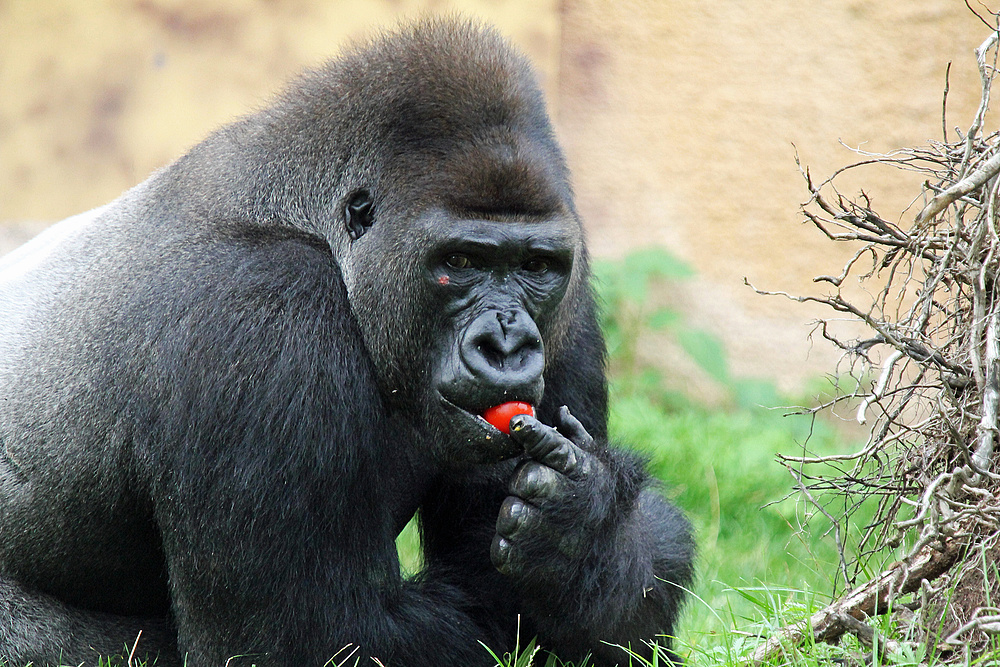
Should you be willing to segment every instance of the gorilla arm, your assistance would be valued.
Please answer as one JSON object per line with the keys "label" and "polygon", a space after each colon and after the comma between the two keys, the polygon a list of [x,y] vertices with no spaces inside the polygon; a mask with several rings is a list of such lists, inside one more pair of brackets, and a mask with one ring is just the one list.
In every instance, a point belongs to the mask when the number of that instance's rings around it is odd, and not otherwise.
{"label": "gorilla arm", "polygon": [[162,529],[181,655],[188,653],[188,665],[217,665],[240,653],[259,665],[320,665],[351,644],[388,664],[433,665],[444,655],[456,665],[487,664],[488,655],[476,641],[485,637],[467,613],[467,592],[443,583],[411,584],[401,579],[395,547],[396,528],[413,512],[427,470],[386,414],[338,271],[327,251],[296,238],[259,238],[271,234],[256,230],[233,251],[199,253],[214,259],[178,272],[188,285],[204,285],[189,315],[214,321],[189,321],[181,312],[168,319],[178,322],[158,356],[174,365],[165,384],[174,388],[162,413],[169,416],[153,430],[148,455],[158,522]]}
{"label": "gorilla arm", "polygon": [[101,656],[131,654],[152,664],[155,658],[157,667],[178,667],[182,664],[176,654],[176,641],[166,619],[123,617],[75,609],[49,596],[35,592],[4,577],[0,577],[0,662],[4,659],[13,667],[29,664],[45,664],[59,657],[59,664],[88,664]]}

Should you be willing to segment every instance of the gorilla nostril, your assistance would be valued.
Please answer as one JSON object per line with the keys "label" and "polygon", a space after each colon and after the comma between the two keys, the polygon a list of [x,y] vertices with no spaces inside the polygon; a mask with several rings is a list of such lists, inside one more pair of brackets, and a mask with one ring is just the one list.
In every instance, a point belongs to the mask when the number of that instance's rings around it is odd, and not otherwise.
{"label": "gorilla nostril", "polygon": [[496,314],[496,318],[500,326],[502,335],[506,338],[509,334],[509,329],[516,324],[518,319],[516,311],[509,311],[505,312],[499,310]]}
{"label": "gorilla nostril", "polygon": [[522,341],[514,341],[507,339],[500,341],[490,341],[478,344],[476,348],[483,359],[493,368],[501,371],[506,370],[516,371],[526,366],[533,355],[541,351],[541,341],[536,338],[530,338]]}
{"label": "gorilla nostril", "polygon": [[482,358],[492,367],[499,370],[504,370],[504,363],[506,355],[495,345],[488,341],[486,342],[477,344],[476,348]]}

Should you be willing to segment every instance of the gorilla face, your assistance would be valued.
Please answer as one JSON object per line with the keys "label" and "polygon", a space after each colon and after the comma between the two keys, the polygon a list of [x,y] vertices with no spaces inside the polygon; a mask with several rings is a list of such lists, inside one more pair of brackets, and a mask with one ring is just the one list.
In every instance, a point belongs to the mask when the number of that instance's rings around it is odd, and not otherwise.
{"label": "gorilla face", "polygon": [[487,408],[509,401],[522,401],[538,406],[544,391],[545,343],[551,332],[551,320],[565,293],[572,270],[574,245],[559,220],[523,221],[460,220],[446,225],[437,220],[430,222],[432,240],[425,255],[423,279],[431,301],[440,316],[437,342],[431,354],[431,390],[427,410],[429,421],[439,426],[437,433],[451,433],[455,451],[450,452],[448,460],[476,462],[499,459],[517,453],[512,441],[480,416]]}
{"label": "gorilla face", "polygon": [[[383,391],[391,405],[408,413],[425,430],[440,461],[452,464],[495,462],[519,453],[512,440],[480,417],[486,409],[511,400],[537,405],[542,401],[547,348],[557,334],[560,307],[572,279],[575,255],[581,242],[578,224],[573,216],[454,211],[436,207],[409,221],[386,219],[375,209],[367,233],[352,244],[345,271],[353,302],[364,304],[357,311],[368,341],[395,340],[397,345],[371,345]],[[387,272],[375,264],[385,260],[385,248],[394,248],[399,260],[388,265],[407,266],[407,271]],[[356,197],[346,210],[345,224],[359,226]],[[367,256],[366,248],[380,248],[376,257]]]}
{"label": "gorilla face", "polygon": [[[508,439],[477,417],[482,410],[513,399],[539,404],[544,392],[543,374],[557,356],[580,310],[563,304],[590,303],[582,228],[574,208],[568,172],[545,110],[544,101],[528,64],[494,35],[476,33],[482,48],[458,51],[461,42],[449,38],[435,41],[417,30],[407,49],[388,48],[385,42],[351,53],[307,75],[259,120],[270,129],[264,134],[249,127],[231,131],[234,143],[251,143],[260,164],[272,171],[255,175],[246,189],[251,215],[270,217],[324,237],[334,255],[385,402],[408,430],[423,433],[445,462],[498,460],[514,453]],[[206,161],[205,170],[217,169],[217,161]]]}

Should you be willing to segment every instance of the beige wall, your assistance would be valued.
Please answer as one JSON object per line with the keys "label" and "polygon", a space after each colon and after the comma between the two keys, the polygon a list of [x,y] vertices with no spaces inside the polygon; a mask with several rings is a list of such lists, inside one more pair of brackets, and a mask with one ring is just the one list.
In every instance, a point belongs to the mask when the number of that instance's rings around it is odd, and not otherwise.
{"label": "beige wall", "polygon": [[[779,378],[788,389],[798,377],[832,371],[839,354],[819,337],[812,347],[806,339],[813,319],[828,312],[776,298],[758,296],[743,284],[744,276],[760,288],[813,294],[826,292],[810,282],[818,274],[837,274],[853,250],[826,242],[815,228],[801,224],[798,207],[808,196],[794,160],[796,146],[804,164],[820,180],[858,157],[837,142],[875,152],[941,139],[941,110],[946,64],[953,60],[948,106],[950,126],[968,127],[979,99],[979,81],[973,52],[989,31],[959,0],[823,0],[691,1],[685,0],[572,0],[565,3],[562,24],[558,124],[575,176],[580,206],[598,253],[617,255],[639,242],[662,242],[697,267],[700,277],[679,294],[694,322],[724,336],[735,373]],[[845,195],[856,195],[862,184],[882,214],[894,219],[919,192],[920,178],[888,169],[868,169],[840,182]]]}
{"label": "beige wall", "polygon": [[[555,77],[558,55],[558,17],[555,0],[457,0],[451,3],[431,0],[336,1],[318,0],[271,2],[264,0],[87,0],[0,0],[0,220],[55,220],[105,202],[175,158],[217,126],[258,106],[299,71],[334,55],[345,41],[391,24],[399,17],[416,16],[427,11],[460,11],[498,25],[531,55],[548,83]],[[538,20],[530,23],[524,19],[531,14]]]}
{"label": "beige wall", "polygon": [[[299,69],[334,54],[347,38],[422,12],[460,10],[497,24],[537,62],[575,178],[575,186],[596,254],[614,256],[643,243],[663,243],[696,266],[700,276],[677,294],[694,322],[724,335],[737,374],[780,377],[786,386],[832,367],[834,352],[820,342],[810,351],[806,336],[813,309],[755,295],[742,284],[744,276],[767,289],[808,290],[812,275],[837,272],[846,250],[837,250],[798,220],[797,209],[806,193],[794,162],[793,142],[815,175],[825,175],[853,158],[838,141],[876,151],[938,138],[945,63],[953,61],[949,105],[951,125],[967,126],[979,97],[973,51],[987,31],[959,0],[688,1],[684,0],[569,0],[361,1],[139,0],[134,1],[0,0],[0,230],[0,253],[45,223],[106,202],[178,155],[213,128],[262,102]],[[888,171],[870,171],[844,183],[849,195],[863,183],[884,215],[895,215],[916,193],[914,178]]]}

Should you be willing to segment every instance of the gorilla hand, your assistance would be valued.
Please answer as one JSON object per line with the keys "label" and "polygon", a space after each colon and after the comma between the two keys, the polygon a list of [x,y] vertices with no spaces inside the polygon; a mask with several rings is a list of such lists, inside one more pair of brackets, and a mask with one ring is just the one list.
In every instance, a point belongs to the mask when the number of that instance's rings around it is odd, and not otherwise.
{"label": "gorilla hand", "polygon": [[491,551],[493,563],[501,573],[527,584],[560,583],[578,569],[576,565],[585,557],[609,510],[606,500],[612,495],[613,480],[610,472],[595,453],[595,441],[565,406],[560,409],[556,428],[548,426],[528,415],[518,415],[511,420],[511,436],[523,446],[528,457],[516,470],[509,486],[509,494],[500,510]]}
{"label": "gorilla hand", "polygon": [[575,661],[588,651],[595,667],[620,664],[629,659],[619,646],[627,646],[652,662],[652,649],[646,642],[661,634],[671,635],[686,585],[690,582],[693,547],[686,521],[651,485],[639,459],[595,441],[565,406],[558,412],[555,429],[525,414],[511,419],[511,436],[524,447],[527,457],[515,470],[497,520],[490,556],[495,567],[510,579],[519,594],[519,602],[543,646]]}

